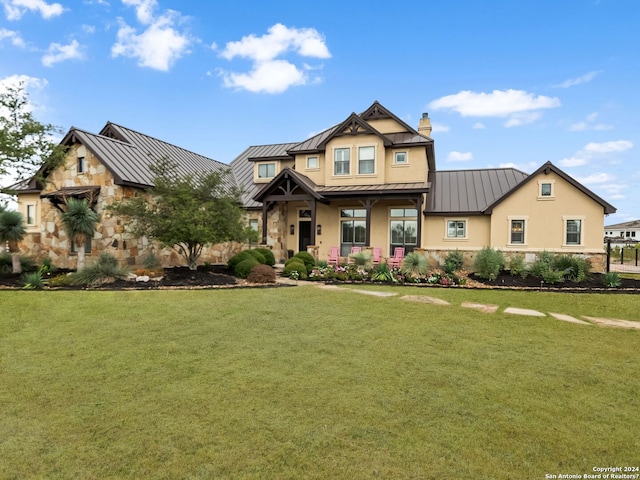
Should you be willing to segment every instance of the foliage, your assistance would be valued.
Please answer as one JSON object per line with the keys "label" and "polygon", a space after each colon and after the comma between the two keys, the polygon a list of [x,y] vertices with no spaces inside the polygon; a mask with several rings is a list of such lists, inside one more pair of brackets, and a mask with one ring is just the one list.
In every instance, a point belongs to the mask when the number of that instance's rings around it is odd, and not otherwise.
{"label": "foliage", "polygon": [[283,270],[283,275],[287,277],[291,276],[292,272],[297,272],[299,276],[298,278],[303,279],[307,279],[307,268],[300,258],[293,258],[288,260]]}
{"label": "foliage", "polygon": [[301,261],[305,264],[307,271],[307,273],[311,271],[315,265],[316,263],[315,259],[310,253],[306,252],[302,251],[304,252],[299,252],[295,254],[293,258],[297,258],[303,260]]}
{"label": "foliage", "polygon": [[65,148],[54,140],[55,136],[62,133],[61,129],[50,124],[44,124],[37,121],[32,114],[32,110],[25,87],[24,81],[15,86],[6,86],[4,91],[0,92],[0,177],[10,171],[17,174],[19,180],[31,177],[35,174],[38,181],[44,183],[44,173],[64,163]]}
{"label": "foliage", "polygon": [[564,282],[565,279],[564,274],[562,271],[550,268],[543,271],[541,277],[546,284],[555,284]]}
{"label": "foliage", "polygon": [[253,249],[257,252],[263,255],[265,259],[265,264],[273,267],[275,264],[275,258],[273,253],[271,249],[263,247]]}
{"label": "foliage", "polygon": [[28,290],[38,290],[43,288],[48,283],[43,276],[42,270],[37,270],[39,271],[25,273],[22,278],[24,284],[23,289]]}
{"label": "foliage", "polygon": [[391,282],[393,278],[392,272],[390,268],[387,263],[380,263],[374,267],[371,273],[371,279],[374,281],[387,282]]}
{"label": "foliage", "polygon": [[254,256],[250,255],[248,257],[238,263],[233,270],[235,275],[240,278],[247,278],[254,267],[261,264]]}
{"label": "foliage", "polygon": [[620,286],[622,282],[620,277],[617,272],[608,272],[602,275],[602,279],[603,285],[609,288],[616,288]]}
{"label": "foliage", "polygon": [[356,266],[360,266],[363,267],[367,266],[371,263],[372,255],[368,253],[364,252],[359,252],[354,254],[350,254],[349,256],[353,261]]}
{"label": "foliage", "polygon": [[247,250],[248,254],[252,256],[261,264],[266,264],[266,259],[264,255],[260,252],[255,249],[249,249],[251,250]]}
{"label": "foliage", "polygon": [[444,268],[445,272],[451,274],[456,271],[462,269],[464,265],[464,259],[463,255],[460,251],[456,249],[456,250],[449,253],[445,258],[445,263]]}
{"label": "foliage", "polygon": [[588,273],[591,267],[589,261],[583,258],[577,256],[563,255],[557,255],[553,261],[553,268],[563,272],[564,277],[577,282],[580,282],[586,279]]}
{"label": "foliage", "polygon": [[92,287],[111,282],[116,279],[122,279],[126,278],[128,274],[128,270],[119,266],[117,260],[113,255],[106,253],[102,253],[99,257],[98,262],[93,266],[87,267],[72,274],[69,279],[69,283],[73,285],[82,285]]}
{"label": "foliage", "polygon": [[134,197],[114,204],[109,208],[115,213],[128,219],[127,230],[139,237],[145,236],[159,242],[163,246],[172,247],[184,258],[190,269],[195,270],[197,266],[197,261],[206,245],[232,241],[241,241],[247,238],[248,230],[244,224],[244,213],[241,206],[239,191],[235,188],[227,187],[225,180],[229,172],[204,172],[197,175],[179,175],[177,162],[164,158],[149,167],[154,176],[154,186],[148,190],[149,196]]}
{"label": "foliage", "polygon": [[263,284],[272,283],[276,283],[276,275],[275,271],[272,266],[264,264],[254,265],[247,279],[249,282]]}
{"label": "foliage", "polygon": [[496,279],[501,270],[504,268],[505,262],[504,256],[501,251],[488,247],[484,247],[476,256],[473,267],[476,275],[481,278],[486,278],[492,280]]}
{"label": "foliage", "polygon": [[86,199],[69,198],[66,203],[66,210],[61,214],[61,219],[70,241],[74,242],[77,246],[77,270],[81,270],[84,268],[85,248],[85,242],[94,235],[99,218],[97,213],[92,209]]}
{"label": "foliage", "polygon": [[0,243],[8,242],[12,260],[12,269],[13,273],[20,273],[22,272],[19,254],[18,243],[23,239],[26,234],[26,229],[22,215],[16,211],[3,211],[0,215]]}
{"label": "foliage", "polygon": [[147,254],[143,260],[143,265],[146,269],[151,270],[155,269],[160,268],[162,264],[161,259],[158,255],[152,252],[151,252]]}
{"label": "foliage", "polygon": [[44,257],[42,261],[42,263],[40,267],[40,271],[45,275],[50,275],[54,273],[58,270],[53,263],[50,257]]}
{"label": "foliage", "polygon": [[229,260],[227,265],[229,270],[233,272],[235,269],[236,265],[242,261],[247,259],[248,258],[255,258],[248,250],[244,250],[232,256]]}
{"label": "foliage", "polygon": [[428,272],[428,262],[427,258],[423,255],[419,253],[415,252],[411,252],[404,257],[402,266],[401,270],[403,274],[409,277],[416,277],[424,275]]}
{"label": "foliage", "polygon": [[529,272],[526,264],[525,263],[524,256],[516,254],[510,258],[509,263],[509,271],[512,276],[520,276],[522,279],[526,278]]}

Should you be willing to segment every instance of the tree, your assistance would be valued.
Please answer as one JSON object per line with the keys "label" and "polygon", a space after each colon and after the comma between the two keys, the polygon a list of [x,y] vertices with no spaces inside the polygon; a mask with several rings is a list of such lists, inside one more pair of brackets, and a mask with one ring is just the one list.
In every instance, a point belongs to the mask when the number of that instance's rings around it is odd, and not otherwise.
{"label": "tree", "polygon": [[87,239],[93,237],[99,219],[97,214],[89,205],[86,199],[69,198],[66,203],[67,209],[61,214],[61,219],[70,241],[75,243],[77,247],[77,271],[81,271],[84,267],[85,255],[85,246]]}
{"label": "tree", "polygon": [[230,241],[244,241],[248,235],[248,229],[244,227],[242,208],[238,189],[229,187],[224,181],[229,172],[204,172],[200,174],[179,175],[176,163],[168,159],[162,159],[149,167],[154,175],[154,186],[148,190],[148,196],[135,197],[113,204],[109,209],[127,219],[127,230],[137,237],[145,237],[159,241],[162,247],[171,247],[183,257],[191,270],[195,270],[202,251],[206,245]]}
{"label": "tree", "polygon": [[22,215],[16,211],[7,211],[0,212],[0,242],[4,243],[8,242],[12,258],[12,269],[13,273],[21,273],[22,270],[20,261],[18,243],[23,240],[26,232]]}
{"label": "tree", "polygon": [[[36,173],[61,165],[64,161],[65,147],[54,141],[54,135],[62,133],[60,129],[50,124],[43,124],[34,119],[30,110],[30,103],[22,81],[16,86],[7,86],[0,94],[0,176],[10,173],[17,176],[20,180],[31,177]],[[38,181],[44,181],[44,175],[38,175]],[[43,166],[47,168],[39,170]]]}

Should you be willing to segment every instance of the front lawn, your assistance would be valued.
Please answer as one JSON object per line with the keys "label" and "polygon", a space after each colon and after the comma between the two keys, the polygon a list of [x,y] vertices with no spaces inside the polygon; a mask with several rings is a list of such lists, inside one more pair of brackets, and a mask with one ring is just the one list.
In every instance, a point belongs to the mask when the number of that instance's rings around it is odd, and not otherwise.
{"label": "front lawn", "polygon": [[637,295],[578,295],[526,292],[378,287],[365,288],[439,297],[452,302],[452,307],[423,304],[310,287],[280,289],[110,292],[106,291],[45,292],[0,291],[0,478],[189,478],[312,478],[541,479],[548,475],[593,473],[593,467],[638,465],[640,419],[639,332],[563,323],[552,319],[481,313],[458,306],[465,300],[557,312],[638,320]]}

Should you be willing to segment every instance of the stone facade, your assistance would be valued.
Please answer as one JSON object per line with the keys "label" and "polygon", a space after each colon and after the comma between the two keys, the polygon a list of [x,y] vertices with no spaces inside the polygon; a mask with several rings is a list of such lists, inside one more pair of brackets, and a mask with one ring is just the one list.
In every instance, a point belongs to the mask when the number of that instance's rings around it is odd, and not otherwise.
{"label": "stone facade", "polygon": [[[99,216],[96,232],[91,241],[91,253],[87,252],[86,265],[90,265],[96,262],[102,252],[113,254],[123,266],[138,266],[143,264],[146,257],[150,254],[157,255],[165,267],[185,265],[185,261],[173,248],[162,248],[145,238],[135,238],[127,232],[122,219],[110,213],[106,208],[111,204],[136,195],[144,194],[143,190],[116,185],[113,176],[90,152],[80,145],[74,145],[69,151],[65,165],[50,173],[48,183],[41,193],[43,195],[54,192],[63,188],[99,186],[100,192],[94,207]],[[37,260],[47,257],[51,258],[53,264],[61,268],[75,269],[77,265],[76,253],[71,252],[71,243],[62,225],[60,217],[61,213],[49,200],[43,199],[39,201],[39,224],[28,229],[28,233],[20,246],[22,254],[30,256]],[[230,257],[248,246],[242,243],[227,242],[205,248],[200,259],[200,263],[226,263]],[[77,160],[79,156],[85,159],[85,173],[77,173]]]}

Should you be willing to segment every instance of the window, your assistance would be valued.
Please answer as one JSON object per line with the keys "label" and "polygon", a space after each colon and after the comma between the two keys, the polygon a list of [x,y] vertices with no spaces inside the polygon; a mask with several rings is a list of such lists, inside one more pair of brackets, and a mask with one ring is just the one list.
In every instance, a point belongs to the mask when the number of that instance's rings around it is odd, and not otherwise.
{"label": "window", "polygon": [[341,209],[341,223],[340,227],[341,243],[341,256],[345,256],[349,255],[353,246],[365,246],[366,242],[366,209]]}
{"label": "window", "polygon": [[466,238],[466,220],[448,220],[447,223],[447,238]]}
{"label": "window", "polygon": [[521,219],[516,220],[511,220],[510,223],[511,227],[510,228],[510,244],[525,244],[525,220]]}
{"label": "window", "polygon": [[550,183],[542,183],[541,185],[540,196],[547,197],[551,196],[552,194],[552,184]]}
{"label": "window", "polygon": [[392,208],[390,211],[390,256],[395,251],[395,247],[405,247],[405,252],[411,252],[417,246],[417,209],[413,208]]}
{"label": "window", "polygon": [[311,157],[307,157],[306,164],[307,162],[306,168],[309,169],[315,169],[319,168],[319,163],[318,158],[317,156],[313,156]]}
{"label": "window", "polygon": [[375,147],[359,147],[358,152],[359,156],[358,161],[358,174],[371,174],[375,173]]}
{"label": "window", "polygon": [[334,175],[350,175],[350,148],[339,148],[334,150]]}
{"label": "window", "polygon": [[258,167],[258,178],[273,178],[275,175],[275,163],[267,163],[265,164],[259,164]]}
{"label": "window", "polygon": [[86,166],[84,157],[78,157],[77,160],[77,173],[80,174],[84,173],[85,171]]}
{"label": "window", "polygon": [[258,219],[250,219],[249,222],[249,228],[254,231],[258,231]]}
{"label": "window", "polygon": [[397,164],[407,164],[408,162],[407,152],[402,151],[404,152],[395,152],[394,157],[394,163]]}
{"label": "window", "polygon": [[26,222],[28,226],[31,226],[36,224],[36,205],[32,204],[28,204],[26,208]]}
{"label": "window", "polygon": [[576,219],[567,219],[566,222],[566,245],[581,245],[581,240],[582,220]]}

